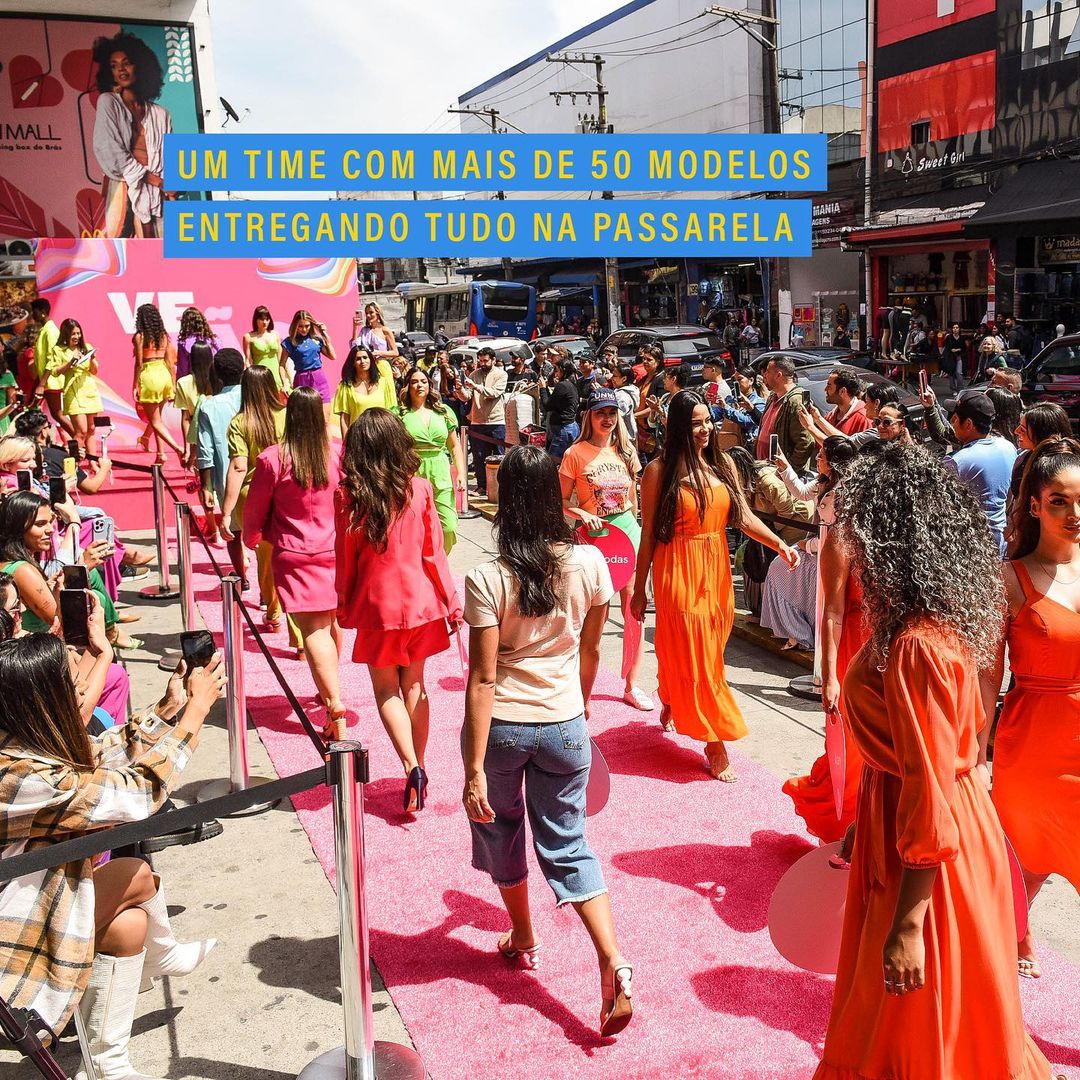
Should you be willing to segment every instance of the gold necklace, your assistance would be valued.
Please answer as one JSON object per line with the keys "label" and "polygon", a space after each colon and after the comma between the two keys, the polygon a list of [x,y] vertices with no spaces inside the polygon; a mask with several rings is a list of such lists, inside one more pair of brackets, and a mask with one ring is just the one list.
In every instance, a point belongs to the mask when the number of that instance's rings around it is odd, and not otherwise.
{"label": "gold necklace", "polygon": [[1053,584],[1061,584],[1065,586],[1070,586],[1076,584],[1080,579],[1080,571],[1073,579],[1066,581],[1062,580],[1057,577],[1056,572],[1057,567],[1065,564],[1053,564],[1055,568],[1053,574],[1046,569],[1047,564],[1041,559],[1035,559],[1043,575]]}

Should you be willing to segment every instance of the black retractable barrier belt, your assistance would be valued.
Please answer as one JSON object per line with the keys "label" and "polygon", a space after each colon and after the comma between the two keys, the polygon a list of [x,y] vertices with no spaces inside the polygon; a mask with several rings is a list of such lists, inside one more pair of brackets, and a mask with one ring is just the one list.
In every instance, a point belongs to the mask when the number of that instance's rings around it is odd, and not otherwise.
{"label": "black retractable barrier belt", "polygon": [[[134,463],[113,460],[111,464],[114,469],[120,469],[139,472],[148,474],[152,474],[152,467]],[[101,458],[88,455],[89,460],[100,461]]]}
{"label": "black retractable barrier belt", "polygon": [[155,814],[145,820],[96,831],[74,839],[44,846],[26,854],[0,860],[0,883],[52,867],[82,860],[109,850],[139,843],[145,839],[193,827],[218,817],[236,814],[256,804],[271,803],[327,782],[327,767],[323,765],[298,774],[236,792],[202,803],[163,813]]}
{"label": "black retractable barrier belt", "polygon": [[755,511],[757,517],[763,521],[784,527],[796,528],[807,533],[818,531],[818,526],[813,523]]}

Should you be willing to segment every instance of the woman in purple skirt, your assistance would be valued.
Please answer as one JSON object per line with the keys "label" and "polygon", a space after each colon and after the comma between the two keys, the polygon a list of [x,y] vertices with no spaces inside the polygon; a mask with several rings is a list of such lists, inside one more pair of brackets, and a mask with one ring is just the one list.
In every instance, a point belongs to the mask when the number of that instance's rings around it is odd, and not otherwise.
{"label": "woman in purple skirt", "polygon": [[332,395],[323,367],[322,358],[324,354],[332,361],[337,359],[325,324],[317,321],[309,311],[302,309],[293,314],[289,335],[281,343],[280,366],[285,367],[286,356],[292,359],[294,370],[293,385],[311,387],[318,392],[323,402],[324,417],[329,424]]}

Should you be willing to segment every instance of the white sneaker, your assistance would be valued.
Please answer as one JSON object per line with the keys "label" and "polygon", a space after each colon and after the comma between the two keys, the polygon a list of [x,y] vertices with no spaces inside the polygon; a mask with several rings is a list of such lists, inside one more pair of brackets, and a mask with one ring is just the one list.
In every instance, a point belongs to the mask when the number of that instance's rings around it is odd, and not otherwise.
{"label": "white sneaker", "polygon": [[630,690],[625,693],[623,697],[624,702],[642,711],[654,711],[656,706],[652,698],[638,687],[632,686]]}

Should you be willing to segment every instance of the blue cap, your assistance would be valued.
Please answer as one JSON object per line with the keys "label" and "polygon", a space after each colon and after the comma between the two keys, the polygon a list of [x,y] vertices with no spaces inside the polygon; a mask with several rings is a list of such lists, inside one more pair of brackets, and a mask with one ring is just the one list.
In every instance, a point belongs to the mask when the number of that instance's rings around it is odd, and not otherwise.
{"label": "blue cap", "polygon": [[604,387],[597,387],[593,390],[589,400],[588,409],[591,411],[608,408],[618,408],[618,400],[614,391]]}

